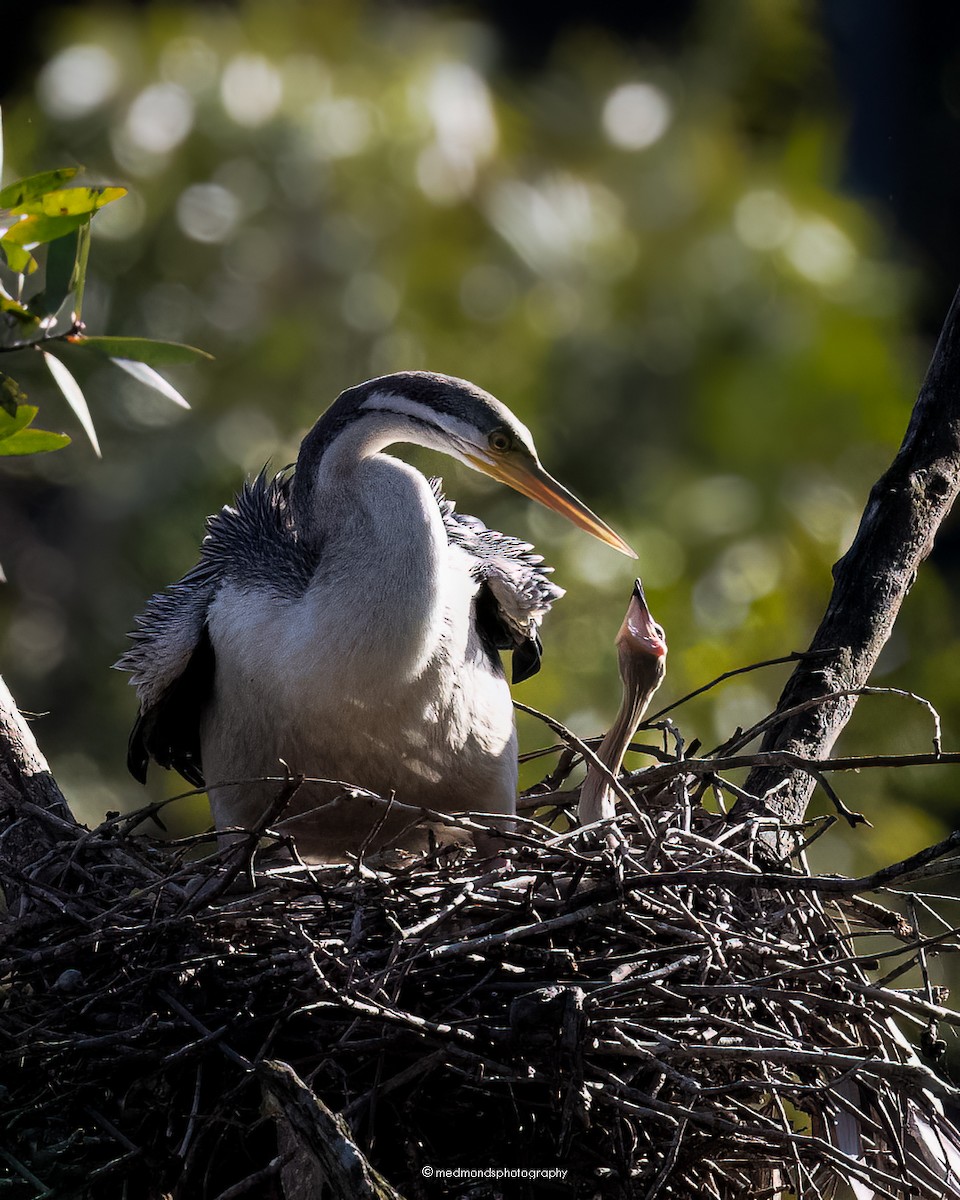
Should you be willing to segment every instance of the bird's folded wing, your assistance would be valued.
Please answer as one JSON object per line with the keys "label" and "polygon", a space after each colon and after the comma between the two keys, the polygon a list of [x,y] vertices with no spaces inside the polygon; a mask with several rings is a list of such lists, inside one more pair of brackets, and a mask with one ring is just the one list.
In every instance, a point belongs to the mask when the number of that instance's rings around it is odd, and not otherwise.
{"label": "bird's folded wing", "polygon": [[136,620],[136,630],[130,634],[132,645],[114,664],[114,668],[131,673],[130,683],[136,687],[142,711],[154,705],[185,671],[204,634],[208,607],[215,588],[215,582],[194,571],[175,584],[153,596]]}
{"label": "bird's folded wing", "polygon": [[291,596],[301,593],[308,585],[315,563],[295,538],[289,512],[289,477],[281,473],[271,479],[263,472],[241,490],[234,503],[208,519],[199,562],[178,582],[153,596],[137,620],[131,646],[114,666],[129,673],[140,700],[140,715],[130,737],[128,764],[135,777],[144,780],[150,756],[164,767],[173,767],[198,787],[203,783],[199,744],[199,722],[213,685],[215,659],[207,628],[208,609],[221,584],[228,580],[246,587],[268,586]]}
{"label": "bird's folded wing", "polygon": [[488,528],[477,518],[456,512],[454,503],[443,496],[441,480],[432,478],[430,483],[438,503],[450,543],[459,547],[471,557],[473,576],[481,586],[477,599],[477,620],[481,633],[494,648],[514,651],[513,682],[519,682],[535,673],[540,663],[539,627],[543,618],[564,591],[550,580],[551,567],[546,566],[530,544]]}
{"label": "bird's folded wing", "polygon": [[203,786],[199,741],[199,716],[213,686],[214,656],[206,625],[207,609],[216,584],[196,571],[152,598],[137,620],[137,630],[131,635],[132,645],[114,666],[130,673],[140,701],[140,713],[129,738],[128,766],[134,777],[145,783],[148,761],[152,757],[162,766],[175,768],[195,786]]}

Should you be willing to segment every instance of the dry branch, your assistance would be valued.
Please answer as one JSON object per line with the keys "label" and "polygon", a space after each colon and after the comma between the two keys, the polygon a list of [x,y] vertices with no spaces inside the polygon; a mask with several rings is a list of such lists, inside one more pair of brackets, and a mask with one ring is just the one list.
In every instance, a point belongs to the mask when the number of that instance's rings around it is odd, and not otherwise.
{"label": "dry branch", "polygon": [[374,1170],[354,1143],[352,1132],[344,1119],[330,1111],[303,1082],[288,1064],[269,1060],[261,1064],[258,1073],[263,1087],[282,1121],[277,1135],[282,1147],[286,1145],[291,1159],[301,1159],[295,1180],[285,1179],[286,1200],[307,1200],[325,1194],[357,1200],[403,1200],[399,1193]]}
{"label": "dry branch", "polygon": [[0,677],[0,855],[5,867],[0,876],[0,882],[8,908],[14,910],[20,901],[23,889],[22,872],[32,867],[45,851],[56,845],[57,834],[50,821],[38,819],[34,809],[69,824],[74,823],[66,801],[56,783],[27,723]]}
{"label": "dry branch", "polygon": [[[830,602],[808,652],[792,673],[778,703],[778,710],[793,709],[827,693],[846,693],[795,714],[768,731],[760,748],[764,751],[784,751],[814,760],[827,757],[856,705],[855,690],[865,686],[919,568],[932,549],[936,534],[960,490],[960,291],[952,303],[898,455],[872,489],[854,543],[834,567],[834,587]],[[761,807],[793,823],[802,819],[816,782],[809,774],[787,771],[777,766],[759,766],[750,774],[745,789],[749,797],[768,797]],[[758,807],[755,799],[744,799],[740,811]]]}

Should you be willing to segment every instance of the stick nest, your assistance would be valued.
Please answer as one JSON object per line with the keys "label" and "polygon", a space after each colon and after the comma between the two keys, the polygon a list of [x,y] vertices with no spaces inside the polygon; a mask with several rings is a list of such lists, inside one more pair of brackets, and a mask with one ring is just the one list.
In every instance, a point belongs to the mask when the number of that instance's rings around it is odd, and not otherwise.
{"label": "stick nest", "polygon": [[[853,1178],[881,1195],[922,1199],[958,1194],[943,1184],[951,1151],[940,1104],[954,1093],[933,1068],[944,1049],[935,1022],[958,1022],[935,987],[899,989],[867,978],[872,957],[890,982],[932,953],[949,938],[924,938],[912,920],[864,898],[872,882],[810,877],[798,855],[771,868],[759,821],[736,822],[698,807],[680,775],[669,796],[618,823],[625,840],[612,848],[601,831],[558,833],[523,821],[503,856],[483,862],[473,851],[449,850],[392,865],[261,869],[248,847],[213,852],[200,862],[133,831],[144,816],[111,818],[92,832],[57,820],[55,848],[19,881],[22,911],[0,927],[0,1092],[4,1114],[0,1153],[16,1196],[173,1197],[389,1196],[420,1197],[636,1197],[829,1196]],[[921,1037],[913,1050],[897,1023]]]}

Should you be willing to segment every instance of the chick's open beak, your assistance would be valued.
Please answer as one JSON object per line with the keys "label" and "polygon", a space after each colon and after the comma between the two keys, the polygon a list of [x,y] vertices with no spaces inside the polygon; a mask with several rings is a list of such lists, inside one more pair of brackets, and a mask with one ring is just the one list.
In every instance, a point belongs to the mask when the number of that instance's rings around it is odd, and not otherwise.
{"label": "chick's open beak", "polygon": [[648,656],[657,659],[666,659],[667,648],[663,634],[654,621],[647,604],[641,582],[637,578],[625,617],[618,636],[617,643],[621,654]]}
{"label": "chick's open beak", "polygon": [[564,516],[573,523],[625,555],[634,559],[638,556],[620,536],[542,468],[536,460],[517,457],[489,460],[469,454],[468,459],[476,469]]}

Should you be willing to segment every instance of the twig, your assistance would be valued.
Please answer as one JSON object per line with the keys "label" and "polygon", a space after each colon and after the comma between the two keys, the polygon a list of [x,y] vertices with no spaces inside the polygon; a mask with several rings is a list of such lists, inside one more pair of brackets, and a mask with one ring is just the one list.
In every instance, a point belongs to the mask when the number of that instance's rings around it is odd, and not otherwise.
{"label": "twig", "polygon": [[771,666],[800,662],[813,657],[822,656],[829,652],[824,650],[814,651],[794,651],[787,655],[761,661],[727,671],[653,713],[647,719],[647,724],[651,724],[691,700],[699,696],[731,678]]}

